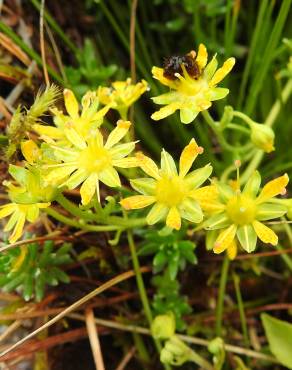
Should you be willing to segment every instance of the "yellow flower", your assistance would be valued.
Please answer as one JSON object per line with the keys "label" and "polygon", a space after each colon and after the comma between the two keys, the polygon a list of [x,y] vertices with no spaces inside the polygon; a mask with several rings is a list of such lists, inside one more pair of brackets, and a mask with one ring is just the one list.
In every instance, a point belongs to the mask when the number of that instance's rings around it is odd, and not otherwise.
{"label": "yellow flower", "polygon": [[54,123],[56,127],[37,124],[33,126],[34,130],[46,141],[50,142],[55,141],[65,140],[64,130],[67,126],[72,127],[85,139],[90,136],[92,131],[101,126],[104,117],[112,105],[109,104],[99,110],[99,101],[96,92],[89,91],[83,96],[81,104],[82,106],[82,110],[79,114],[79,104],[73,92],[66,88],[63,93],[65,106],[68,114],[67,115],[55,108],[51,109],[51,111],[54,115]]}
{"label": "yellow flower", "polygon": [[0,207],[0,219],[5,217],[10,216],[10,218],[4,229],[4,233],[10,231],[14,228],[12,233],[9,238],[9,242],[12,243],[16,242],[22,235],[24,225],[26,220],[30,222],[35,222],[39,215],[39,210],[43,208],[47,208],[51,203],[42,203],[26,204],[10,203]]}
{"label": "yellow flower", "polygon": [[255,172],[246,184],[242,192],[238,186],[231,186],[217,182],[213,186],[213,190],[217,193],[204,204],[206,208],[213,211],[213,215],[203,224],[207,230],[211,230],[208,239],[215,253],[220,253],[226,250],[231,258],[235,258],[237,251],[237,241],[247,253],[255,250],[258,237],[262,242],[277,245],[278,238],[274,231],[261,222],[284,216],[288,208],[284,205],[275,203],[274,197],[285,192],[285,188],[288,183],[289,179],[287,174],[268,182],[258,194],[261,182],[261,178],[259,173]]}
{"label": "yellow flower", "polygon": [[202,148],[199,147],[193,138],[181,153],[179,164],[179,173],[171,155],[163,149],[161,156],[161,169],[158,168],[154,161],[141,153],[137,154],[139,165],[144,172],[152,178],[142,178],[130,180],[132,187],[142,195],[131,196],[121,200],[121,204],[126,210],[143,208],[148,206],[154,204],[147,216],[146,220],[149,225],[155,224],[161,220],[166,218],[166,225],[174,229],[180,230],[182,218],[194,223],[200,223],[204,216],[197,200],[198,192],[202,198],[202,192],[204,188],[199,189],[200,185],[211,175],[212,168],[209,164],[204,167],[193,171],[188,174],[191,167],[198,154],[202,152]]}
{"label": "yellow flower", "polygon": [[144,80],[133,85],[129,77],[126,81],[119,81],[113,82],[111,88],[105,87],[99,87],[98,92],[98,96],[100,100],[103,104],[111,104],[112,107],[120,112],[122,118],[125,119],[128,109],[135,101],[139,99],[142,94],[146,91],[148,86],[146,81]]}
{"label": "yellow flower", "polygon": [[121,185],[119,177],[115,167],[126,168],[138,166],[136,158],[126,157],[134,150],[135,144],[134,142],[119,144],[119,142],[127,133],[131,124],[129,121],[123,121],[121,120],[117,122],[117,126],[109,135],[105,144],[103,142],[103,137],[100,131],[97,129],[91,133],[91,136],[85,139],[73,127],[64,129],[67,140],[71,143],[70,147],[51,145],[51,147],[54,151],[54,156],[59,163],[45,166],[48,169],[52,169],[46,177],[46,182],[54,184],[59,184],[59,187],[66,186],[72,190],[82,184],[80,191],[83,206],[88,204],[96,191],[99,200],[99,180],[110,187],[118,187]]}
{"label": "yellow flower", "polygon": [[[152,68],[153,77],[171,89],[171,91],[156,97],[152,98],[155,103],[161,105],[166,105],[158,111],[152,114],[152,119],[159,120],[173,114],[176,110],[180,110],[180,118],[181,122],[187,124],[192,122],[200,112],[209,108],[213,104],[210,102],[224,98],[230,91],[226,88],[220,88],[216,86],[231,70],[235,63],[235,58],[230,58],[225,61],[222,67],[216,71],[218,63],[215,55],[207,65],[207,51],[204,45],[200,43],[197,57],[195,61],[199,70],[199,75],[196,79],[189,75],[183,63],[181,66],[183,74],[175,73],[175,79],[170,79],[164,76],[164,69],[156,67]],[[194,51],[189,54],[194,56]]]}
{"label": "yellow flower", "polygon": [[53,188],[44,184],[38,170],[29,170],[21,167],[10,165],[9,172],[17,183],[16,185],[10,182],[6,181],[2,183],[8,187],[8,193],[11,203],[9,203],[0,207],[0,219],[10,216],[10,218],[4,229],[5,232],[14,229],[9,239],[12,244],[21,237],[25,221],[34,222],[39,216],[39,210],[50,206],[50,202],[53,198],[55,193]]}

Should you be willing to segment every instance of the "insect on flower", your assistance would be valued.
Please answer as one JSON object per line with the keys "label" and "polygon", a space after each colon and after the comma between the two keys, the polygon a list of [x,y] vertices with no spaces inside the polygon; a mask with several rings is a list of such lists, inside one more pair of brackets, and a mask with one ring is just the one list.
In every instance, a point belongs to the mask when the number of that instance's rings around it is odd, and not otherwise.
{"label": "insect on flower", "polygon": [[153,67],[152,70],[153,77],[169,88],[170,91],[161,95],[151,98],[155,103],[164,106],[152,114],[151,118],[154,120],[160,120],[172,114],[179,109],[180,112],[180,119],[182,123],[187,124],[191,123],[201,111],[209,109],[214,101],[225,98],[230,91],[226,88],[216,87],[231,70],[235,63],[235,58],[228,58],[221,67],[217,69],[218,63],[215,55],[208,64],[208,59],[207,48],[200,43],[197,56],[193,51],[183,57],[176,56],[172,57],[165,61],[164,68]]}
{"label": "insect on flower", "polygon": [[182,75],[183,73],[182,65],[183,65],[188,73],[192,78],[197,79],[200,75],[201,72],[198,64],[196,61],[196,54],[193,50],[191,52],[183,56],[175,55],[164,59],[163,67],[164,69],[163,76],[171,80],[173,80],[177,79],[176,73],[178,73]]}

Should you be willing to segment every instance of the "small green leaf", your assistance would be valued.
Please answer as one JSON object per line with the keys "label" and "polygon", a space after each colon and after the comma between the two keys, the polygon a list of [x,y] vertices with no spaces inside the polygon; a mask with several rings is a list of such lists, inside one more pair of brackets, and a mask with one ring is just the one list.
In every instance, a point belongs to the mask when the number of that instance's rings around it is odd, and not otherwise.
{"label": "small green leaf", "polygon": [[153,260],[153,266],[155,267],[162,266],[166,263],[168,258],[166,254],[165,255],[164,251],[159,251],[161,252],[158,252],[155,256]]}
{"label": "small green leaf", "polygon": [[292,370],[292,358],[291,354],[292,344],[292,324],[275,318],[267,314],[263,313],[261,316],[261,318],[270,347],[270,349],[273,354],[279,361],[283,365]]}

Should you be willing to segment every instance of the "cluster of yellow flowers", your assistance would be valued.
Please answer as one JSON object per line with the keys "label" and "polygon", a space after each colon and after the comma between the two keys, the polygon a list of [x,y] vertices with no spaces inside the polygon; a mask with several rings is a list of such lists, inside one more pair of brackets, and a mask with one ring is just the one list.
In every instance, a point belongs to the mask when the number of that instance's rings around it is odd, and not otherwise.
{"label": "cluster of yellow flowers", "polygon": [[[9,172],[15,181],[5,182],[11,202],[0,207],[0,218],[11,216],[4,231],[14,230],[8,240],[13,243],[21,237],[25,221],[34,222],[38,217],[40,209],[49,207],[59,191],[80,187],[81,205],[89,205],[95,194],[100,202],[99,182],[111,187],[121,187],[118,169],[137,167],[149,177],[135,178],[130,180],[132,188],[139,193],[121,200],[120,203],[125,210],[140,209],[152,205],[146,217],[146,222],[151,225],[164,220],[169,228],[180,230],[183,219],[207,231],[206,245],[216,253],[220,253],[226,250],[231,260],[236,256],[238,243],[246,252],[253,252],[258,238],[265,243],[277,244],[278,239],[274,231],[261,222],[284,216],[287,211],[287,203],[274,200],[276,196],[284,193],[288,180],[287,174],[269,182],[260,191],[261,179],[259,172],[254,173],[241,191],[238,181],[230,185],[211,178],[212,166],[208,164],[201,168],[191,170],[195,159],[204,151],[194,139],[184,148],[179,159],[178,169],[172,156],[166,151],[162,149],[160,168],[152,159],[140,152],[133,154],[136,142],[127,140],[131,122],[127,120],[127,109],[148,89],[145,81],[134,84],[128,79],[112,83],[112,88],[100,87],[96,92],[90,91],[82,98],[81,109],[72,91],[68,89],[64,90],[65,113],[55,108],[51,109],[54,126],[46,125],[40,122],[33,125],[32,130],[38,134],[37,140],[26,140],[21,143],[21,148],[25,161],[25,167],[10,165]],[[230,58],[217,70],[217,61],[215,56],[208,65],[205,45],[200,45],[196,61],[199,71],[198,77],[193,78],[182,64],[183,74],[175,73],[175,79],[167,79],[162,68],[153,67],[153,76],[172,91],[154,98],[154,103],[166,105],[152,115],[153,120],[161,119],[180,109],[180,118],[183,123],[190,123],[200,111],[207,109],[211,106],[211,102],[225,97],[228,93],[228,89],[216,87],[218,83],[229,73],[235,62],[234,58]],[[121,117],[116,126],[105,138],[105,131],[100,128],[109,109],[116,109]],[[208,180],[208,185],[201,186]]]}

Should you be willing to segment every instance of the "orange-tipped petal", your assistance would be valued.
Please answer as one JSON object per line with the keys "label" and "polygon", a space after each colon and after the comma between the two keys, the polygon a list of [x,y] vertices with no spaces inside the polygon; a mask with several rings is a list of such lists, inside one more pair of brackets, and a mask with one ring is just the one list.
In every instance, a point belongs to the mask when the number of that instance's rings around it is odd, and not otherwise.
{"label": "orange-tipped petal", "polygon": [[177,208],[172,206],[167,216],[166,223],[167,226],[174,229],[179,230],[181,227],[181,217],[179,212]]}
{"label": "orange-tipped petal", "polygon": [[226,229],[222,231],[221,232],[217,238],[214,244],[214,249],[213,247],[214,253],[218,254],[224,251],[230,246],[233,241],[235,237],[237,228],[236,225],[232,224]]}
{"label": "orange-tipped petal", "polygon": [[258,221],[254,221],[253,224],[254,229],[259,239],[265,243],[269,243],[273,245],[277,245],[278,243],[278,238],[274,231],[262,223]]}
{"label": "orange-tipped petal", "polygon": [[150,158],[144,155],[143,153],[139,152],[137,153],[136,154],[136,158],[138,159],[138,163],[141,169],[147,174],[152,177],[156,179],[160,179],[159,170],[155,162]]}
{"label": "orange-tipped petal", "polygon": [[264,186],[257,199],[257,202],[260,203],[264,202],[280,194],[286,193],[285,192],[285,188],[289,182],[289,178],[287,174],[284,174],[284,175],[273,180],[269,182]]}
{"label": "orange-tipped petal", "polygon": [[198,154],[202,153],[202,148],[198,146],[195,140],[196,139],[192,139],[188,145],[184,148],[180,157],[179,168],[179,176],[184,177],[189,171]]}

